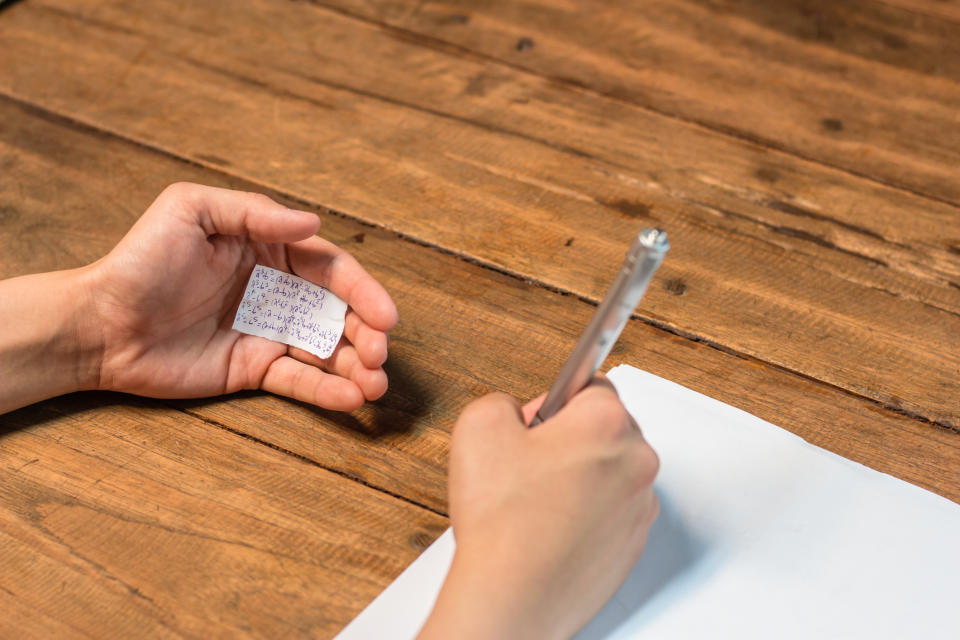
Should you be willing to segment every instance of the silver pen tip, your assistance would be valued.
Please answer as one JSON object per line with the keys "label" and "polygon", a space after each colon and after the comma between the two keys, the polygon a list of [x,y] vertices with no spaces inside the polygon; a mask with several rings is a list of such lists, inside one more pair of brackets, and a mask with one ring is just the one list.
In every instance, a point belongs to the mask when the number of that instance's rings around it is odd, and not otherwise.
{"label": "silver pen tip", "polygon": [[648,228],[641,231],[638,235],[638,241],[645,247],[656,250],[666,251],[669,247],[669,243],[667,233],[661,229],[653,228]]}

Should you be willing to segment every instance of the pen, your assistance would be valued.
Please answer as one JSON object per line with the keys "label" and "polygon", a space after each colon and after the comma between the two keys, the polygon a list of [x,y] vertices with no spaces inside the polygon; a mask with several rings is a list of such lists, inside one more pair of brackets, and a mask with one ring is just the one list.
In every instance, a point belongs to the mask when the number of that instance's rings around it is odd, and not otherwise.
{"label": "pen", "polygon": [[639,233],[628,252],[622,267],[550,389],[542,405],[531,421],[530,428],[554,416],[572,397],[587,385],[606,358],[646,290],[655,272],[661,263],[669,247],[666,231],[648,227]]}

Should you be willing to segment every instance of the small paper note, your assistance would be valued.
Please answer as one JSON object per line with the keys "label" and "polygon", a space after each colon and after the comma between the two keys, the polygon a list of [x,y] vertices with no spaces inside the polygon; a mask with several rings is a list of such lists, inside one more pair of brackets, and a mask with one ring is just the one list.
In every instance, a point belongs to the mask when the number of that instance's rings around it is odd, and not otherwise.
{"label": "small paper note", "polygon": [[251,275],[232,328],[240,332],[265,338],[303,349],[321,358],[327,358],[331,356],[343,333],[347,304],[327,289],[291,274],[257,264]]}

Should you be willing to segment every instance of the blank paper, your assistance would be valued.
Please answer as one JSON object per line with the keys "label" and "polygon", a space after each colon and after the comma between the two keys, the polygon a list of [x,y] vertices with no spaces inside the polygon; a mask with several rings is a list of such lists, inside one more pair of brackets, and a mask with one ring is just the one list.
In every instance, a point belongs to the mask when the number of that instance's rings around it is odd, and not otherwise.
{"label": "blank paper", "polygon": [[[652,529],[644,555],[616,595],[576,637],[580,640],[647,638],[662,640],[698,638],[762,639],[857,638],[960,639],[960,506],[942,497],[819,448],[774,425],[718,401],[629,366],[619,366],[608,375],[662,461],[655,485],[662,511]],[[456,547],[448,530],[356,619],[338,637],[342,640],[413,638],[428,615]]]}

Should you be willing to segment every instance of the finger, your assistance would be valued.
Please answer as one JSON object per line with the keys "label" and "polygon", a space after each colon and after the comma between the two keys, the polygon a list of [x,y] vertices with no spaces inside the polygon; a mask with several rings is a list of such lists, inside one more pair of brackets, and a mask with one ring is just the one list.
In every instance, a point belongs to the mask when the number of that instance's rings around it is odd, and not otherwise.
{"label": "finger", "polygon": [[651,488],[647,488],[637,494],[636,498],[637,502],[635,507],[638,511],[638,527],[642,529],[649,529],[659,516],[661,509],[661,504],[656,491]]}
{"label": "finger", "polygon": [[398,317],[396,307],[386,290],[349,253],[326,240],[318,237],[312,237],[292,244],[287,248],[291,266],[296,274],[327,288],[353,308],[364,322],[376,330],[387,331],[395,327]]}
{"label": "finger", "polygon": [[546,392],[524,405],[522,409],[522,415],[524,424],[529,425],[534,416],[541,406],[546,397]]}
{"label": "finger", "polygon": [[638,434],[634,429],[631,417],[621,402],[613,385],[605,378],[597,376],[584,389],[575,395],[556,417],[565,416],[565,422],[575,429],[581,429],[583,425],[589,425],[595,433],[604,434],[615,439]]}
{"label": "finger", "polygon": [[661,504],[658,496],[655,491],[651,491],[651,497],[647,513],[648,517],[647,521],[651,526],[659,516],[661,511]]}
{"label": "finger", "polygon": [[349,379],[359,386],[365,398],[371,401],[378,399],[384,395],[388,387],[388,379],[384,370],[378,367],[369,368],[364,365],[355,347],[349,344],[341,344],[328,361],[325,368],[336,375]]}
{"label": "finger", "polygon": [[657,495],[652,489],[639,496],[641,502],[637,507],[639,511],[637,514],[637,521],[633,533],[633,538],[631,546],[633,550],[633,555],[631,559],[634,563],[639,559],[648,541],[651,528],[661,512],[661,504]]}
{"label": "finger", "polygon": [[190,217],[203,228],[207,235],[248,235],[252,240],[272,243],[279,242],[294,242],[314,235],[320,227],[320,220],[315,214],[289,209],[262,194],[238,191],[188,183],[177,183],[167,188],[161,197],[173,198]]}
{"label": "finger", "polygon": [[598,372],[590,381],[585,388],[602,388],[611,391],[620,398],[616,388],[612,383],[604,374]]}
{"label": "finger", "polygon": [[457,423],[457,427],[471,429],[475,428],[492,429],[521,432],[526,431],[526,424],[523,420],[521,406],[515,398],[503,393],[493,393],[473,401],[462,411]]}
{"label": "finger", "polygon": [[594,376],[586,386],[574,396],[567,404],[567,406],[578,406],[588,403],[595,403],[602,402],[615,404],[619,409],[625,413],[625,410],[621,402],[617,391],[613,384],[602,373]]}
{"label": "finger", "polygon": [[283,356],[274,361],[268,368],[261,383],[261,388],[266,391],[316,405],[328,409],[340,411],[349,411],[359,408],[364,403],[364,396],[357,384],[345,378],[324,372],[315,367],[298,361],[288,356]]}
{"label": "finger", "polygon": [[[596,402],[595,398],[599,395],[606,396],[612,395],[619,399],[615,388],[605,376],[598,374],[591,379],[583,389],[575,394],[558,412],[562,411],[566,408],[573,406],[578,406],[585,402]],[[536,404],[535,414],[542,405],[546,395],[545,394],[528,403],[524,408],[524,415],[527,414],[528,407]]]}
{"label": "finger", "polygon": [[382,366],[387,359],[388,351],[388,339],[385,332],[374,329],[364,322],[357,313],[351,309],[346,314],[344,334],[356,349],[360,359],[367,368],[377,368]]}
{"label": "finger", "polygon": [[370,368],[366,367],[359,358],[355,347],[346,341],[342,341],[329,359],[322,359],[311,353],[295,347],[289,347],[289,356],[300,362],[353,381],[361,390],[366,399],[372,401],[380,398],[386,392],[388,385],[388,379],[386,373],[380,367]]}
{"label": "finger", "polygon": [[[616,396],[618,401],[622,404],[622,400],[620,400],[618,391],[616,388],[604,374],[597,374],[587,386],[605,389],[613,392]],[[624,406],[624,410],[626,414],[627,423],[633,430],[642,436],[642,429],[636,421],[633,416]]]}

